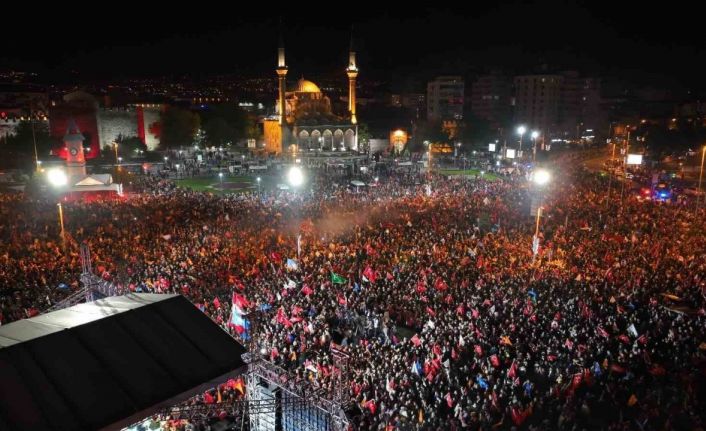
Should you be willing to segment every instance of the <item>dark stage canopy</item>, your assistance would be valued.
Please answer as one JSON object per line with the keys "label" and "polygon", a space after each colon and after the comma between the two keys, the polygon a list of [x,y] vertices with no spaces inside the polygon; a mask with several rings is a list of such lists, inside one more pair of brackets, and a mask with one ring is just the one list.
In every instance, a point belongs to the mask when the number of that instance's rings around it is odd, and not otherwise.
{"label": "dark stage canopy", "polygon": [[79,305],[0,327],[0,430],[92,430],[106,428],[117,429],[131,424],[167,406],[178,402],[244,371],[244,363],[241,358],[245,349],[181,295],[132,294]]}

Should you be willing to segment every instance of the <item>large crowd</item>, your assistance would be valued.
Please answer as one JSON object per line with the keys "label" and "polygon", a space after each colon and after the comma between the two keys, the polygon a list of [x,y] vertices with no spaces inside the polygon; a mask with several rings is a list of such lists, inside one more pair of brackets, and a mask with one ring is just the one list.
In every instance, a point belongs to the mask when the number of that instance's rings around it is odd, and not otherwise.
{"label": "large crowd", "polygon": [[[78,243],[88,242],[98,274],[133,292],[181,293],[237,338],[244,336],[229,324],[233,292],[247,299],[247,310],[259,323],[248,334],[264,357],[317,387],[333,390],[339,374],[329,349],[332,341],[344,346],[351,358],[343,376],[353,430],[518,429],[547,430],[695,430],[705,428],[706,369],[706,213],[691,206],[644,202],[614,193],[608,198],[605,179],[577,168],[575,162],[558,163],[551,186],[538,192],[523,176],[496,181],[428,177],[417,183],[388,178],[360,194],[315,177],[308,192],[214,195],[179,189],[167,180],[144,179],[143,192],[122,200],[64,204],[67,245],[60,240],[55,201],[30,199],[21,195],[0,195],[0,324],[33,316],[79,287],[80,261]],[[544,208],[537,254],[533,253],[534,220],[531,200],[540,198]],[[212,403],[223,396],[243,395],[226,384],[194,402]]]}

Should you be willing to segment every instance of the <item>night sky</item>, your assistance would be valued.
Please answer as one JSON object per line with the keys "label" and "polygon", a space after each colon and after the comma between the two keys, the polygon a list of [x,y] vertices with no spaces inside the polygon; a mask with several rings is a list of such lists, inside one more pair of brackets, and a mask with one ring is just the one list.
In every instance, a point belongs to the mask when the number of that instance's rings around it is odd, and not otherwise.
{"label": "night sky", "polygon": [[[354,26],[361,78],[393,80],[402,85],[409,79],[425,79],[437,73],[481,73],[497,67],[511,73],[533,72],[542,63],[553,69],[573,68],[592,74],[617,77],[655,86],[678,86],[699,91],[706,87],[701,63],[706,63],[706,38],[699,13],[693,5],[670,2],[653,9],[649,2],[627,5],[615,0],[610,6],[576,2],[509,2],[501,4],[470,2],[467,8],[419,8],[409,2],[397,8],[373,10],[365,3],[352,7],[354,12],[348,17],[340,11],[341,1],[334,7],[302,2],[300,6],[282,10],[288,61],[292,75],[318,76],[339,73],[345,68],[350,26]],[[229,73],[257,76],[271,74],[275,63],[279,12],[274,3],[246,6],[231,1],[227,10],[205,3],[191,2],[192,10],[182,6],[146,6],[147,2],[137,3],[121,2],[122,7],[108,5],[109,14],[93,17],[84,16],[87,7],[51,6],[33,19],[31,31],[24,20],[3,18],[4,33],[17,35],[1,47],[0,68],[17,67],[41,72],[47,77],[60,76],[73,69],[84,79],[109,79],[120,76],[140,76]],[[15,2],[2,12],[27,17],[29,11]]]}

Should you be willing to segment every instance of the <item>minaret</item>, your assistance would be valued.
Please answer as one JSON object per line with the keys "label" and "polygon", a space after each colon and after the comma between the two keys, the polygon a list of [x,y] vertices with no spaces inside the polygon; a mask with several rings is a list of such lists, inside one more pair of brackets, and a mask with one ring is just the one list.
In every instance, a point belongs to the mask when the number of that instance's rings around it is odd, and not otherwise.
{"label": "minaret", "polygon": [[85,139],[74,120],[70,118],[66,133],[64,137],[64,144],[67,151],[66,166],[67,164],[67,175],[70,177],[75,177],[86,176],[86,166],[83,143]]}
{"label": "minaret", "polygon": [[356,62],[356,54],[353,45],[353,35],[351,30],[351,36],[349,52],[349,62],[348,67],[346,70],[349,80],[349,104],[348,108],[351,116],[351,120],[352,124],[357,124],[356,111],[356,79],[358,75],[358,70]]}
{"label": "minaret", "polygon": [[278,63],[276,71],[278,78],[278,82],[279,94],[278,99],[279,121],[281,132],[281,144],[282,148],[286,148],[285,143],[286,113],[285,97],[286,87],[286,77],[288,70],[285,59],[285,53],[281,23],[280,26],[280,34],[278,52]]}

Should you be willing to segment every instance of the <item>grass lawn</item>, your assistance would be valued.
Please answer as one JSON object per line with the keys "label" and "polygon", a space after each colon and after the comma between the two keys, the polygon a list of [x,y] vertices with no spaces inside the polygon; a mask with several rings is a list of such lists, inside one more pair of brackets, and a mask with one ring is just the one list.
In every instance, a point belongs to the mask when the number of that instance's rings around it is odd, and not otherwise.
{"label": "grass lawn", "polygon": [[[445,169],[438,172],[443,175],[457,175],[476,176],[480,176],[480,170],[478,169],[456,170],[450,169]],[[483,176],[484,179],[493,181],[499,179],[499,177],[492,173],[484,173]]]}
{"label": "grass lawn", "polygon": [[[197,177],[174,180],[179,187],[189,188],[195,191],[199,191],[215,193],[239,193],[251,191],[257,191],[258,188],[255,177],[241,176],[224,176],[221,182],[217,176],[210,176],[208,177]],[[271,180],[267,177],[262,177],[261,187],[263,190],[270,187]]]}

